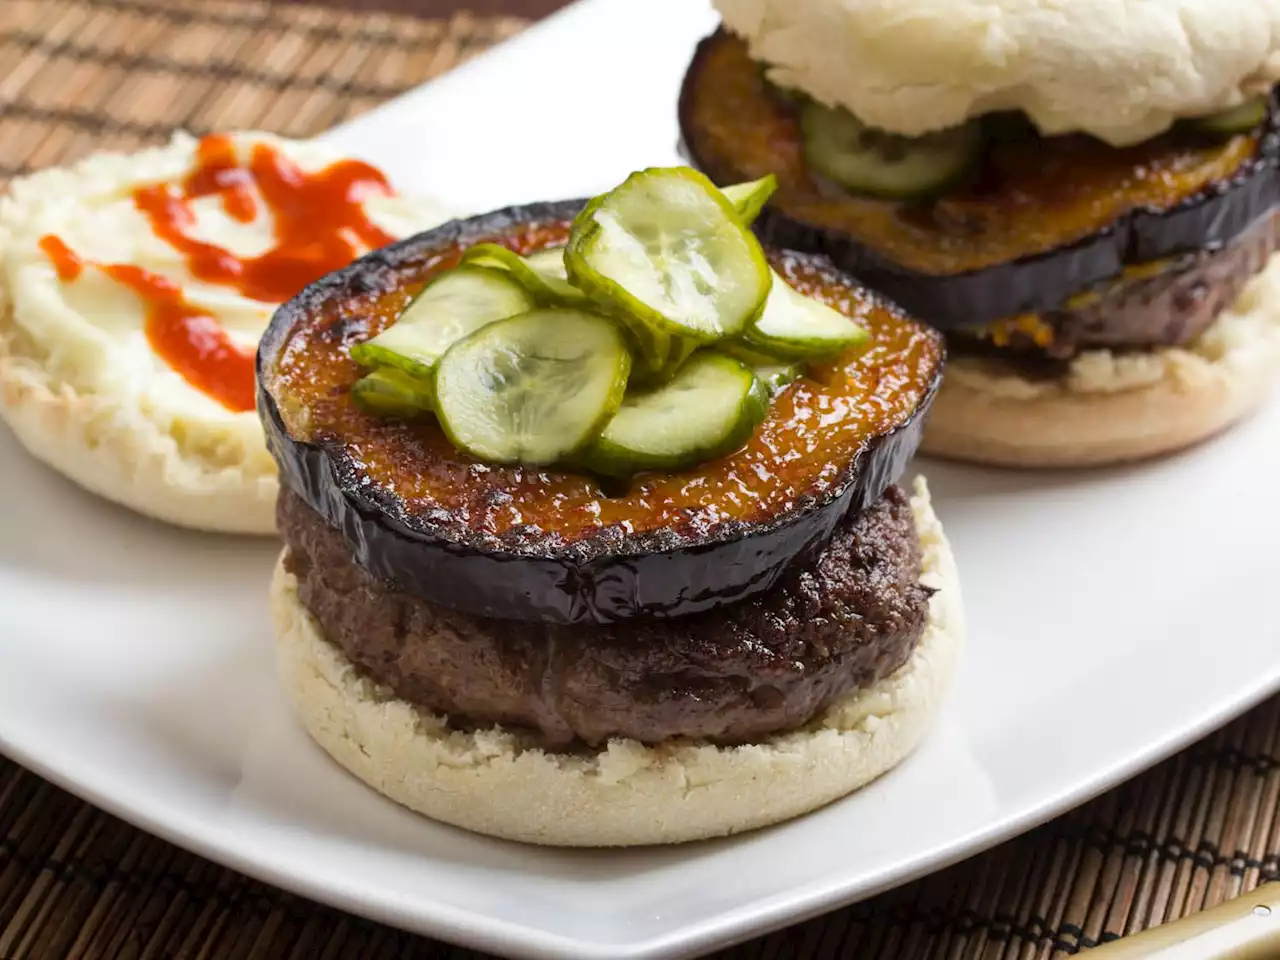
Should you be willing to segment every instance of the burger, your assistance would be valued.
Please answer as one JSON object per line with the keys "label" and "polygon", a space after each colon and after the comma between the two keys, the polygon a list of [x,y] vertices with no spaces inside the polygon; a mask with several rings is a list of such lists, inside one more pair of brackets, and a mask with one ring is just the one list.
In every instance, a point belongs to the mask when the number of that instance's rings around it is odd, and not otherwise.
{"label": "burger", "polygon": [[922,739],[946,692],[962,642],[963,618],[955,563],[921,477],[908,490],[899,485],[944,371],[943,337],[855,282],[823,256],[762,247],[748,226],[773,185],[771,179],[719,188],[690,168],[646,169],[590,201],[536,203],[454,221],[375,251],[305,289],[275,313],[257,354],[259,412],[282,480],[277,517],[284,548],[270,589],[280,678],[302,723],[325,752],[376,791],[425,816],[483,834],[546,845],[603,846],[673,843],[735,833],[792,818],[846,795],[900,763]]}
{"label": "burger", "polygon": [[679,110],[683,147],[689,161],[720,185],[775,173],[779,185],[756,224],[760,236],[770,244],[819,253],[945,333],[950,347],[949,369],[921,447],[942,456],[1009,466],[1081,466],[1146,458],[1196,444],[1240,420],[1266,397],[1280,360],[1280,268],[1272,264],[1278,226],[1280,127],[1274,85],[1280,77],[1280,7],[1255,0],[1209,0],[959,3],[930,0],[717,0],[722,26],[699,45],[682,87]]}

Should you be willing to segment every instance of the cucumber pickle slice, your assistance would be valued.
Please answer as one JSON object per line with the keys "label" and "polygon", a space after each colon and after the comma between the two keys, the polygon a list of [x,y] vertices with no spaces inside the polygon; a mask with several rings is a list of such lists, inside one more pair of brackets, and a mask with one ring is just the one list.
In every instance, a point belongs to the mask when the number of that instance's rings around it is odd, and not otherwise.
{"label": "cucumber pickle slice", "polygon": [[491,323],[453,344],[437,364],[435,376],[436,410],[439,422],[454,445],[480,459],[493,463],[547,465],[562,461],[593,440],[622,402],[632,361],[620,330],[610,319],[589,312],[562,308],[535,310]]}
{"label": "cucumber pickle slice", "polygon": [[357,405],[366,411],[378,416],[412,419],[432,414],[434,406],[432,385],[429,380],[421,379],[394,367],[384,366],[363,377],[352,385],[351,393]]}
{"label": "cucumber pickle slice", "polygon": [[753,373],[764,387],[771,398],[781,392],[785,387],[799,379],[804,374],[804,365],[799,363],[787,363],[774,363],[757,365],[751,368]]}
{"label": "cucumber pickle slice", "polygon": [[558,279],[568,285],[568,276],[565,264],[565,246],[556,246],[542,249],[526,255],[524,259],[527,264],[540,274]]}
{"label": "cucumber pickle slice", "polygon": [[[619,318],[631,339],[634,354],[638,355],[641,362],[638,367],[633,364],[632,377],[655,383],[665,382],[697,346],[661,333],[631,319]],[[569,283],[565,259],[565,246],[547,248],[527,255],[524,259],[530,267],[551,280],[553,287],[558,280],[574,296],[562,298],[563,305],[593,309],[588,297]]]}
{"label": "cucumber pickle slice", "polygon": [[706,343],[738,334],[767,298],[770,280],[767,263],[757,239],[743,226],[728,199],[703,175],[688,168],[652,168],[632,174],[617,188],[594,199],[574,221],[565,257],[570,281],[613,315],[624,316],[665,335]]}
{"label": "cucumber pickle slice", "polygon": [[563,260],[563,247],[551,248],[523,257],[500,244],[482,243],[469,247],[462,257],[462,263],[506,271],[539,303],[548,306],[587,306],[588,298],[568,282]]}
{"label": "cucumber pickle slice", "polygon": [[390,326],[374,338],[351,349],[351,357],[365,367],[392,366],[418,377],[429,378],[433,366],[453,343],[492,322],[530,310],[536,305],[529,293],[508,274],[502,271],[473,265],[459,267],[441,275],[429,283]]}
{"label": "cucumber pickle slice", "polygon": [[582,460],[589,469],[606,476],[627,477],[644,470],[678,470],[731,452],[741,447],[767,414],[769,397],[765,388],[747,367],[734,359],[714,351],[700,351],[688,360],[669,383],[656,389],[630,392],[593,444],[583,453]]}
{"label": "cucumber pickle slice", "polygon": [[870,337],[866,329],[836,310],[821,302],[796,292],[777,272],[771,271],[773,280],[769,296],[763,309],[749,324],[745,334],[748,343],[774,356],[789,359],[821,358],[830,356],[865,342]]}
{"label": "cucumber pickle slice", "polygon": [[867,126],[847,111],[810,101],[802,107],[800,117],[806,161],[813,169],[855,193],[894,200],[919,200],[945,193],[968,176],[982,155],[984,138],[981,123],[973,122],[916,138],[901,137]]}
{"label": "cucumber pickle slice", "polygon": [[716,350],[736,359],[749,369],[763,385],[771,397],[776,395],[788,385],[803,376],[806,365],[800,361],[791,361],[760,350],[742,341],[728,341],[717,346]]}
{"label": "cucumber pickle slice", "polygon": [[776,175],[770,174],[757,180],[721,187],[721,191],[733,207],[741,223],[745,226],[751,226],[769,199],[776,190],[778,183]]}
{"label": "cucumber pickle slice", "polygon": [[1246,101],[1235,107],[1206,116],[1191,119],[1187,122],[1193,129],[1218,136],[1226,137],[1252,130],[1264,122],[1268,113],[1269,102],[1267,97],[1261,96]]}

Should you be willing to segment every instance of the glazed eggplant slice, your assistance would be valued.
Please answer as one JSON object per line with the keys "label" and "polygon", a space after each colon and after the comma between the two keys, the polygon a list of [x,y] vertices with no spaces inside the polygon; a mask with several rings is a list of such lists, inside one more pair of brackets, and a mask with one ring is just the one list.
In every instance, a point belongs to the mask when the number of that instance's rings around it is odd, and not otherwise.
{"label": "glazed eggplant slice", "polygon": [[352,386],[365,373],[350,355],[352,346],[379,334],[433,277],[456,265],[471,245],[494,241],[524,256],[565,243],[583,201],[517,207],[449,224],[382,249],[307,288],[275,314],[258,351],[259,407],[284,483],[343,534],[359,563],[375,576],[437,604],[495,618],[580,623],[683,616],[770,590],[793,562],[823,547],[843,523],[880,497],[916,449],[925,415],[939,384],[944,362],[943,337],[853,282],[821,256],[772,251],[769,265],[796,290],[820,299],[867,329],[868,342],[809,367],[804,377],[782,385],[745,446],[682,471],[640,473],[621,489],[585,473],[483,463],[457,450],[433,417],[399,420],[370,413],[352,397]]}
{"label": "glazed eggplant slice", "polygon": [[[700,43],[685,79],[679,104],[682,145],[689,161],[721,186],[775,173],[779,186],[753,226],[767,245],[820,252],[912,313],[946,330],[1061,309],[1074,294],[1117,278],[1127,265],[1144,264],[1227,243],[1280,203],[1280,116],[1275,99],[1269,100],[1261,123],[1233,135],[1248,110],[1209,131],[1188,124],[1133,148],[1116,149],[1084,136],[1009,135],[1007,118],[993,117],[977,168],[940,197],[910,203],[859,195],[833,181],[834,159],[823,176],[806,160],[805,105],[773,88],[740,39],[720,30]],[[964,166],[959,149],[929,169],[931,188]]]}

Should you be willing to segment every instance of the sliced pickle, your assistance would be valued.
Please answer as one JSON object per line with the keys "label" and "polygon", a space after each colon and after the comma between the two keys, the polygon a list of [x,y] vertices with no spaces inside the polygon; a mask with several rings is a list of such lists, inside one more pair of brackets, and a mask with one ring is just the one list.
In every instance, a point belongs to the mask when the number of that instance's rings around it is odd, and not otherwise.
{"label": "sliced pickle", "polygon": [[588,468],[603,475],[624,478],[644,470],[677,470],[732,452],[743,445],[768,412],[769,395],[764,385],[739,361],[714,351],[700,351],[688,360],[669,383],[656,389],[631,391],[595,441],[580,457]]}
{"label": "sliced pickle", "polygon": [[778,182],[776,175],[770,174],[756,180],[723,187],[721,191],[730,202],[742,223],[749,227],[756,219],[768,200],[777,189]]}
{"label": "sliced pickle", "polygon": [[592,200],[575,219],[565,257],[570,281],[610,313],[662,334],[704,344],[738,334],[763,303],[769,290],[769,269],[758,241],[743,225],[727,198],[703,175],[688,168],[652,168],[632,174],[617,188]]}
{"label": "sliced pickle", "polygon": [[492,463],[546,465],[564,460],[593,440],[618,408],[625,392],[631,361],[622,333],[610,319],[578,309],[539,309],[491,323],[452,345],[438,363],[435,376],[436,412],[442,427],[454,445],[478,458]]}
{"label": "sliced pickle", "polygon": [[804,361],[792,360],[762,350],[753,344],[735,340],[722,342],[716,346],[716,350],[736,359],[750,369],[766,388],[772,398],[788,385],[803,376],[805,372]]}
{"label": "sliced pickle", "polygon": [[855,193],[894,200],[920,200],[941,195],[965,180],[981,158],[984,140],[981,124],[975,121],[958,127],[914,138],[901,137],[868,126],[845,110],[810,102],[802,108],[800,118],[806,161],[811,168]]}
{"label": "sliced pickle", "polygon": [[367,412],[382,417],[402,419],[414,419],[431,415],[434,408],[433,391],[430,380],[418,378],[400,369],[384,365],[352,384],[351,393],[357,405]]}
{"label": "sliced pickle", "polygon": [[433,279],[406,308],[395,322],[370,340],[351,348],[351,357],[364,367],[393,366],[420,378],[428,378],[436,362],[453,343],[489,323],[527,311],[535,306],[532,296],[506,272],[468,264],[455,268]]}
{"label": "sliced pickle", "polygon": [[683,338],[666,337],[666,356],[661,364],[633,378],[638,386],[650,387],[668,383],[688,359],[699,348],[699,344]]}
{"label": "sliced pickle", "polygon": [[469,247],[462,257],[462,263],[506,271],[540,304],[548,306],[586,306],[589,302],[587,297],[568,282],[563,262],[563,247],[551,248],[524,257],[499,244],[483,243]]}
{"label": "sliced pickle", "polygon": [[552,277],[568,285],[568,277],[564,259],[565,246],[555,246],[545,248],[526,255],[524,259],[534,270],[545,276]]}
{"label": "sliced pickle", "polygon": [[752,367],[752,372],[765,388],[771,398],[774,397],[789,385],[804,375],[804,365],[800,363],[775,363],[763,364]]}
{"label": "sliced pickle", "polygon": [[1265,121],[1269,107],[1269,99],[1263,95],[1246,101],[1232,108],[1206,116],[1189,119],[1186,124],[1194,130],[1222,137],[1227,137],[1251,131]]}
{"label": "sliced pickle", "polygon": [[616,319],[625,332],[636,363],[633,369],[633,378],[648,383],[664,383],[674,373],[674,369],[689,353],[682,348],[683,341],[666,333],[641,324],[633,318],[614,314]]}
{"label": "sliced pickle", "polygon": [[715,349],[738,360],[750,368],[758,366],[775,364],[788,360],[783,354],[772,352],[763,346],[749,342],[744,339],[724,340],[716,345]]}
{"label": "sliced pickle", "polygon": [[777,272],[771,271],[773,281],[769,297],[761,313],[752,319],[745,332],[747,342],[765,352],[782,358],[799,359],[828,357],[865,342],[870,337],[866,329],[841,313],[821,302],[796,292]]}

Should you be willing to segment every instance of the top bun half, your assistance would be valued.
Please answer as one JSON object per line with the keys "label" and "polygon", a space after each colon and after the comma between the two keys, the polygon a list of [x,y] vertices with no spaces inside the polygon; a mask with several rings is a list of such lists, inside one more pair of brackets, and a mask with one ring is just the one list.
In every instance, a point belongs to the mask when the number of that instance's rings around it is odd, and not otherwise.
{"label": "top bun half", "polygon": [[770,79],[781,86],[797,88],[820,102],[845,108],[868,124],[907,136],[918,136],[993,111],[1023,110],[1045,134],[1086,132],[1120,147],[1160,134],[1178,119],[1221,111],[1271,88],[1280,78],[1280,0],[713,0],[727,28],[747,41],[752,56],[768,66]]}

